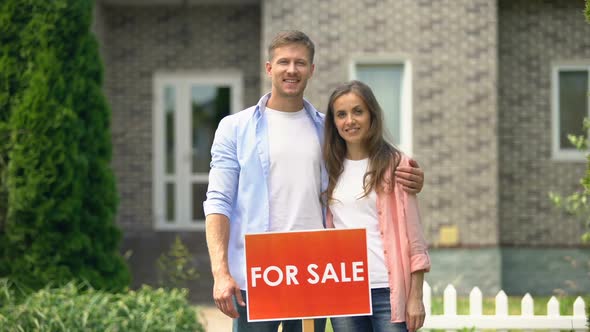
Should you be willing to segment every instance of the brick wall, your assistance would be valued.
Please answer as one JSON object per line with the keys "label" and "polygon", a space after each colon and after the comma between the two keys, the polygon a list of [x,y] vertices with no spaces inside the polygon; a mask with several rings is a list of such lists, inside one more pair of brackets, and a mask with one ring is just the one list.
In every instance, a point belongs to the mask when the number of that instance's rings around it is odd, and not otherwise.
{"label": "brick wall", "polygon": [[585,163],[556,161],[551,159],[551,62],[562,60],[590,60],[590,25],[585,22],[583,14],[584,0],[566,1],[500,0],[499,8],[499,159],[501,242],[506,245],[523,245],[558,246],[578,244],[581,231],[581,224],[565,216],[554,209],[546,194],[550,191],[568,193],[578,188],[578,181],[585,171]]}
{"label": "brick wall", "polygon": [[[359,55],[392,55],[410,60],[413,67],[413,136],[414,154],[426,172],[426,186],[420,197],[422,214],[429,241],[435,245],[438,241],[439,227],[445,225],[458,225],[461,245],[485,246],[498,244],[497,125],[497,9],[495,0],[465,0],[443,1],[417,0],[362,0],[288,1],[264,0],[262,23],[263,45],[267,45],[276,32],[283,29],[299,29],[309,34],[316,44],[316,71],[305,95],[321,110],[325,109],[330,92],[339,83],[349,79],[349,64],[352,57]],[[264,90],[270,89],[269,81],[265,80]]]}
{"label": "brick wall", "polygon": [[[574,188],[584,169],[584,163],[555,162],[550,159],[551,134],[549,88],[550,62],[554,60],[590,58],[589,28],[582,16],[583,1],[496,0],[464,0],[442,1],[418,0],[313,0],[290,1],[266,0],[259,6],[115,6],[97,5],[95,29],[100,39],[105,68],[105,88],[112,108],[113,160],[120,198],[118,221],[125,233],[124,250],[133,250],[131,262],[136,284],[155,281],[154,260],[169,247],[175,233],[154,232],[152,212],[152,85],[154,71],[237,69],[244,73],[244,105],[253,105],[271,86],[263,71],[267,45],[278,30],[295,28],[307,32],[316,44],[316,71],[305,96],[320,110],[325,109],[328,96],[336,85],[349,79],[350,59],[360,56],[390,56],[411,61],[413,69],[413,153],[426,172],[426,185],[419,198],[427,237],[432,245],[437,246],[441,226],[458,226],[460,246],[529,245],[569,245],[577,243],[580,227],[552,210],[546,194],[550,190],[567,191]],[[195,293],[197,301],[210,300],[211,283],[203,231],[180,234],[196,256],[202,277]],[[499,267],[501,254],[493,250],[483,255]],[[496,290],[501,282],[500,271],[495,271],[488,288]],[[457,254],[443,249],[438,256],[442,262]]]}
{"label": "brick wall", "polygon": [[152,192],[153,128],[153,76],[156,71],[184,71],[241,70],[244,80],[244,105],[252,105],[258,101],[260,88],[260,6],[255,5],[243,6],[236,5],[218,6],[110,6],[100,4],[95,16],[98,21],[95,28],[100,38],[105,68],[105,88],[112,110],[113,166],[115,171],[120,201],[117,219],[124,232],[122,251],[132,253],[128,261],[132,271],[134,287],[146,283],[153,284],[157,282],[156,259],[164,252],[168,251],[176,235],[181,236],[184,242],[195,257],[195,267],[200,271],[201,277],[191,285],[191,300],[198,302],[211,302],[212,282],[204,232],[159,232],[154,230]]}
{"label": "brick wall", "polygon": [[106,87],[113,114],[112,125],[115,167],[120,197],[118,218],[119,224],[129,231],[153,230],[152,185],[152,160],[153,156],[152,131],[153,76],[155,71],[186,71],[238,69],[244,74],[244,105],[254,104],[258,99],[260,72],[259,68],[260,30],[260,8],[256,6],[205,6],[119,7],[105,6],[103,10],[105,35],[104,42],[106,53]]}

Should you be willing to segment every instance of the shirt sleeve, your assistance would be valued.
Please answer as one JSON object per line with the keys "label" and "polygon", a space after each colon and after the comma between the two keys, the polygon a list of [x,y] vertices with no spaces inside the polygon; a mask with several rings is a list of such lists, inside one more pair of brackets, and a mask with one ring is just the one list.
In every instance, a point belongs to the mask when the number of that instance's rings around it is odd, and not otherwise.
{"label": "shirt sleeve", "polygon": [[203,205],[205,216],[212,214],[222,214],[231,219],[232,207],[237,190],[240,168],[237,156],[235,129],[231,116],[221,120],[217,129],[215,135],[211,150],[211,158],[209,177],[209,183],[205,201]]}
{"label": "shirt sleeve", "polygon": [[[417,197],[415,194],[409,194],[402,190],[405,201],[404,205],[406,220],[406,228],[410,250],[410,268],[412,272],[423,270],[426,272],[430,271],[431,264],[428,252],[428,246],[423,233]],[[409,165],[409,160],[406,158],[402,158],[401,164]]]}
{"label": "shirt sleeve", "polygon": [[415,194],[408,194],[406,198],[406,211],[407,229],[410,252],[410,266],[411,272],[422,270],[429,272],[431,264],[426,241],[424,237],[420,219],[417,198]]}

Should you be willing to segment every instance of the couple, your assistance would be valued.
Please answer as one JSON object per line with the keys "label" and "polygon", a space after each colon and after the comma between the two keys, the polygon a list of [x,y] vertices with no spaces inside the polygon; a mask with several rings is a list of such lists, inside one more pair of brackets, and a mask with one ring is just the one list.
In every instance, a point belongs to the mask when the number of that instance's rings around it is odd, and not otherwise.
{"label": "couple", "polygon": [[[334,331],[414,331],[422,326],[424,319],[422,296],[423,273],[429,270],[430,263],[421,228],[415,194],[422,189],[423,174],[416,164],[383,139],[383,114],[370,88],[361,82],[353,81],[340,86],[331,95],[325,117],[303,98],[305,88],[314,71],[314,43],[301,31],[285,31],[275,36],[268,48],[268,60],[265,67],[272,84],[271,92],[262,97],[257,105],[225,118],[219,123],[211,151],[212,157],[207,198],[204,203],[207,242],[214,280],[213,296],[217,307],[233,320],[233,331],[276,332],[281,321],[247,323],[244,235],[248,233],[275,232],[320,229],[326,227],[367,229],[368,260],[371,285],[373,316],[331,318]],[[282,321],[283,332],[301,331],[301,320]],[[315,331],[324,331],[326,319],[315,319]]]}

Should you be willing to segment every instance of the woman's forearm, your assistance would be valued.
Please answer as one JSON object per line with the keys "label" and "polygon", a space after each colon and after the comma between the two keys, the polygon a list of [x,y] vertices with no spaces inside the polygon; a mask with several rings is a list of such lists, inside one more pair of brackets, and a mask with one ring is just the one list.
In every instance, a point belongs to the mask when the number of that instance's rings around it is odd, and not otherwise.
{"label": "woman's forearm", "polygon": [[423,295],[423,290],[424,272],[423,270],[419,270],[412,273],[411,272],[410,287],[410,296],[421,300]]}

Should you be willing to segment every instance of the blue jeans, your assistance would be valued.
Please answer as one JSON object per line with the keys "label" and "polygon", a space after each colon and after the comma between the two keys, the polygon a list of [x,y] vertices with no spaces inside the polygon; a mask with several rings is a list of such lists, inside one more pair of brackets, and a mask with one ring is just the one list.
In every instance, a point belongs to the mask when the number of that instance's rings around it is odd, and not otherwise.
{"label": "blue jeans", "polygon": [[391,316],[390,293],[389,288],[377,288],[375,289],[371,289],[372,301],[372,310],[373,314],[369,316],[336,317],[330,318],[334,332],[407,332],[407,328],[405,322],[399,323],[391,323]]}
{"label": "blue jeans", "polygon": [[[238,305],[234,297],[234,304],[237,308],[240,317],[236,319],[233,319],[233,332],[277,332],[279,326],[282,322],[282,332],[302,332],[302,320],[267,321],[263,322],[248,322],[247,319],[247,301],[246,292],[242,290],[242,296],[246,305],[246,306],[242,306]],[[324,332],[325,330],[326,321],[325,317],[320,319],[314,319],[314,332]]]}

